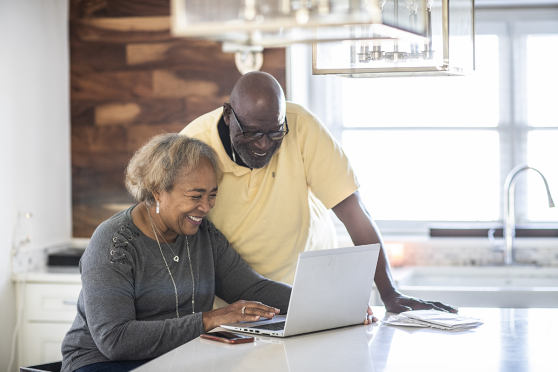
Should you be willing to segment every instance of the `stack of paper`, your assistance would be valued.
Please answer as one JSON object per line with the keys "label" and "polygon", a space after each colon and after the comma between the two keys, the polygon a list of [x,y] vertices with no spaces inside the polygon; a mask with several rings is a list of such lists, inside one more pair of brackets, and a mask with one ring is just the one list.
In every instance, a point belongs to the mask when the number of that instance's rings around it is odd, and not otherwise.
{"label": "stack of paper", "polygon": [[391,325],[418,327],[427,327],[446,330],[460,330],[472,328],[484,324],[477,319],[456,314],[448,313],[435,310],[415,310],[401,313],[397,315],[390,316],[384,323]]}

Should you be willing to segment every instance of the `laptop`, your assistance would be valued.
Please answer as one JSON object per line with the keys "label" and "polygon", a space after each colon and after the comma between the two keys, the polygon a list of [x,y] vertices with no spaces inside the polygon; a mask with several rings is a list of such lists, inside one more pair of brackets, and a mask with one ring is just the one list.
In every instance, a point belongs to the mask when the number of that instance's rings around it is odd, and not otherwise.
{"label": "laptop", "polygon": [[380,249],[380,244],[372,244],[363,246],[306,252],[302,252],[299,256],[287,315],[278,315],[271,319],[254,322],[239,322],[220,325],[225,329],[242,332],[279,337],[284,337],[363,323],[372,289],[376,267]]}

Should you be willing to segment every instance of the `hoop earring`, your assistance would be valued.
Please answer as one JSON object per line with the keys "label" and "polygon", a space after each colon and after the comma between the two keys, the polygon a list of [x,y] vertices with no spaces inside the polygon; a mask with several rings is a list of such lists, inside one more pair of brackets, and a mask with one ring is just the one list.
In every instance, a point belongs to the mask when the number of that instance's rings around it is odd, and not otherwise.
{"label": "hoop earring", "polygon": [[156,212],[158,215],[160,210],[159,205],[159,201],[157,201],[156,210]]}

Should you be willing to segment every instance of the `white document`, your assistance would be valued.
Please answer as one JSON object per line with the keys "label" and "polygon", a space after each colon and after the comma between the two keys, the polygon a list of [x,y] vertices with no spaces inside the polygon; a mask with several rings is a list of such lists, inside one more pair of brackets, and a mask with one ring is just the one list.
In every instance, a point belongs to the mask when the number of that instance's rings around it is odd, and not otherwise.
{"label": "white document", "polygon": [[456,314],[448,313],[435,310],[415,310],[401,313],[397,315],[390,316],[384,323],[391,325],[396,325],[416,327],[427,327],[446,330],[452,330],[473,328],[482,324],[484,324],[477,319]]}

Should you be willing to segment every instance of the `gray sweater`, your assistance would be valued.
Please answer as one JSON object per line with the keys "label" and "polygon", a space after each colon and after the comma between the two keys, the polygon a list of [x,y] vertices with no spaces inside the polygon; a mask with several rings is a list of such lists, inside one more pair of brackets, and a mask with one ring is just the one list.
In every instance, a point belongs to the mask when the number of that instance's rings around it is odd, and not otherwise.
{"label": "gray sweater", "polygon": [[180,318],[176,317],[176,301],[174,288],[157,243],[145,235],[134,225],[131,215],[132,207],[102,223],[95,231],[80,263],[82,287],[77,306],[77,315],[62,344],[63,363],[61,372],[70,372],[93,363],[121,360],[139,360],[157,357],[197,337],[203,332],[202,312],[211,310],[215,294],[230,303],[240,300],[254,300],[280,309],[282,313],[286,313],[292,288],[285,284],[268,280],[259,275],[239,256],[218,229],[205,218],[194,236],[187,236],[195,279],[194,314],[192,314],[192,282],[186,244],[186,236],[180,235],[170,247],[179,257],[179,262],[173,261],[174,255],[165,243],[161,246],[177,287]]}

